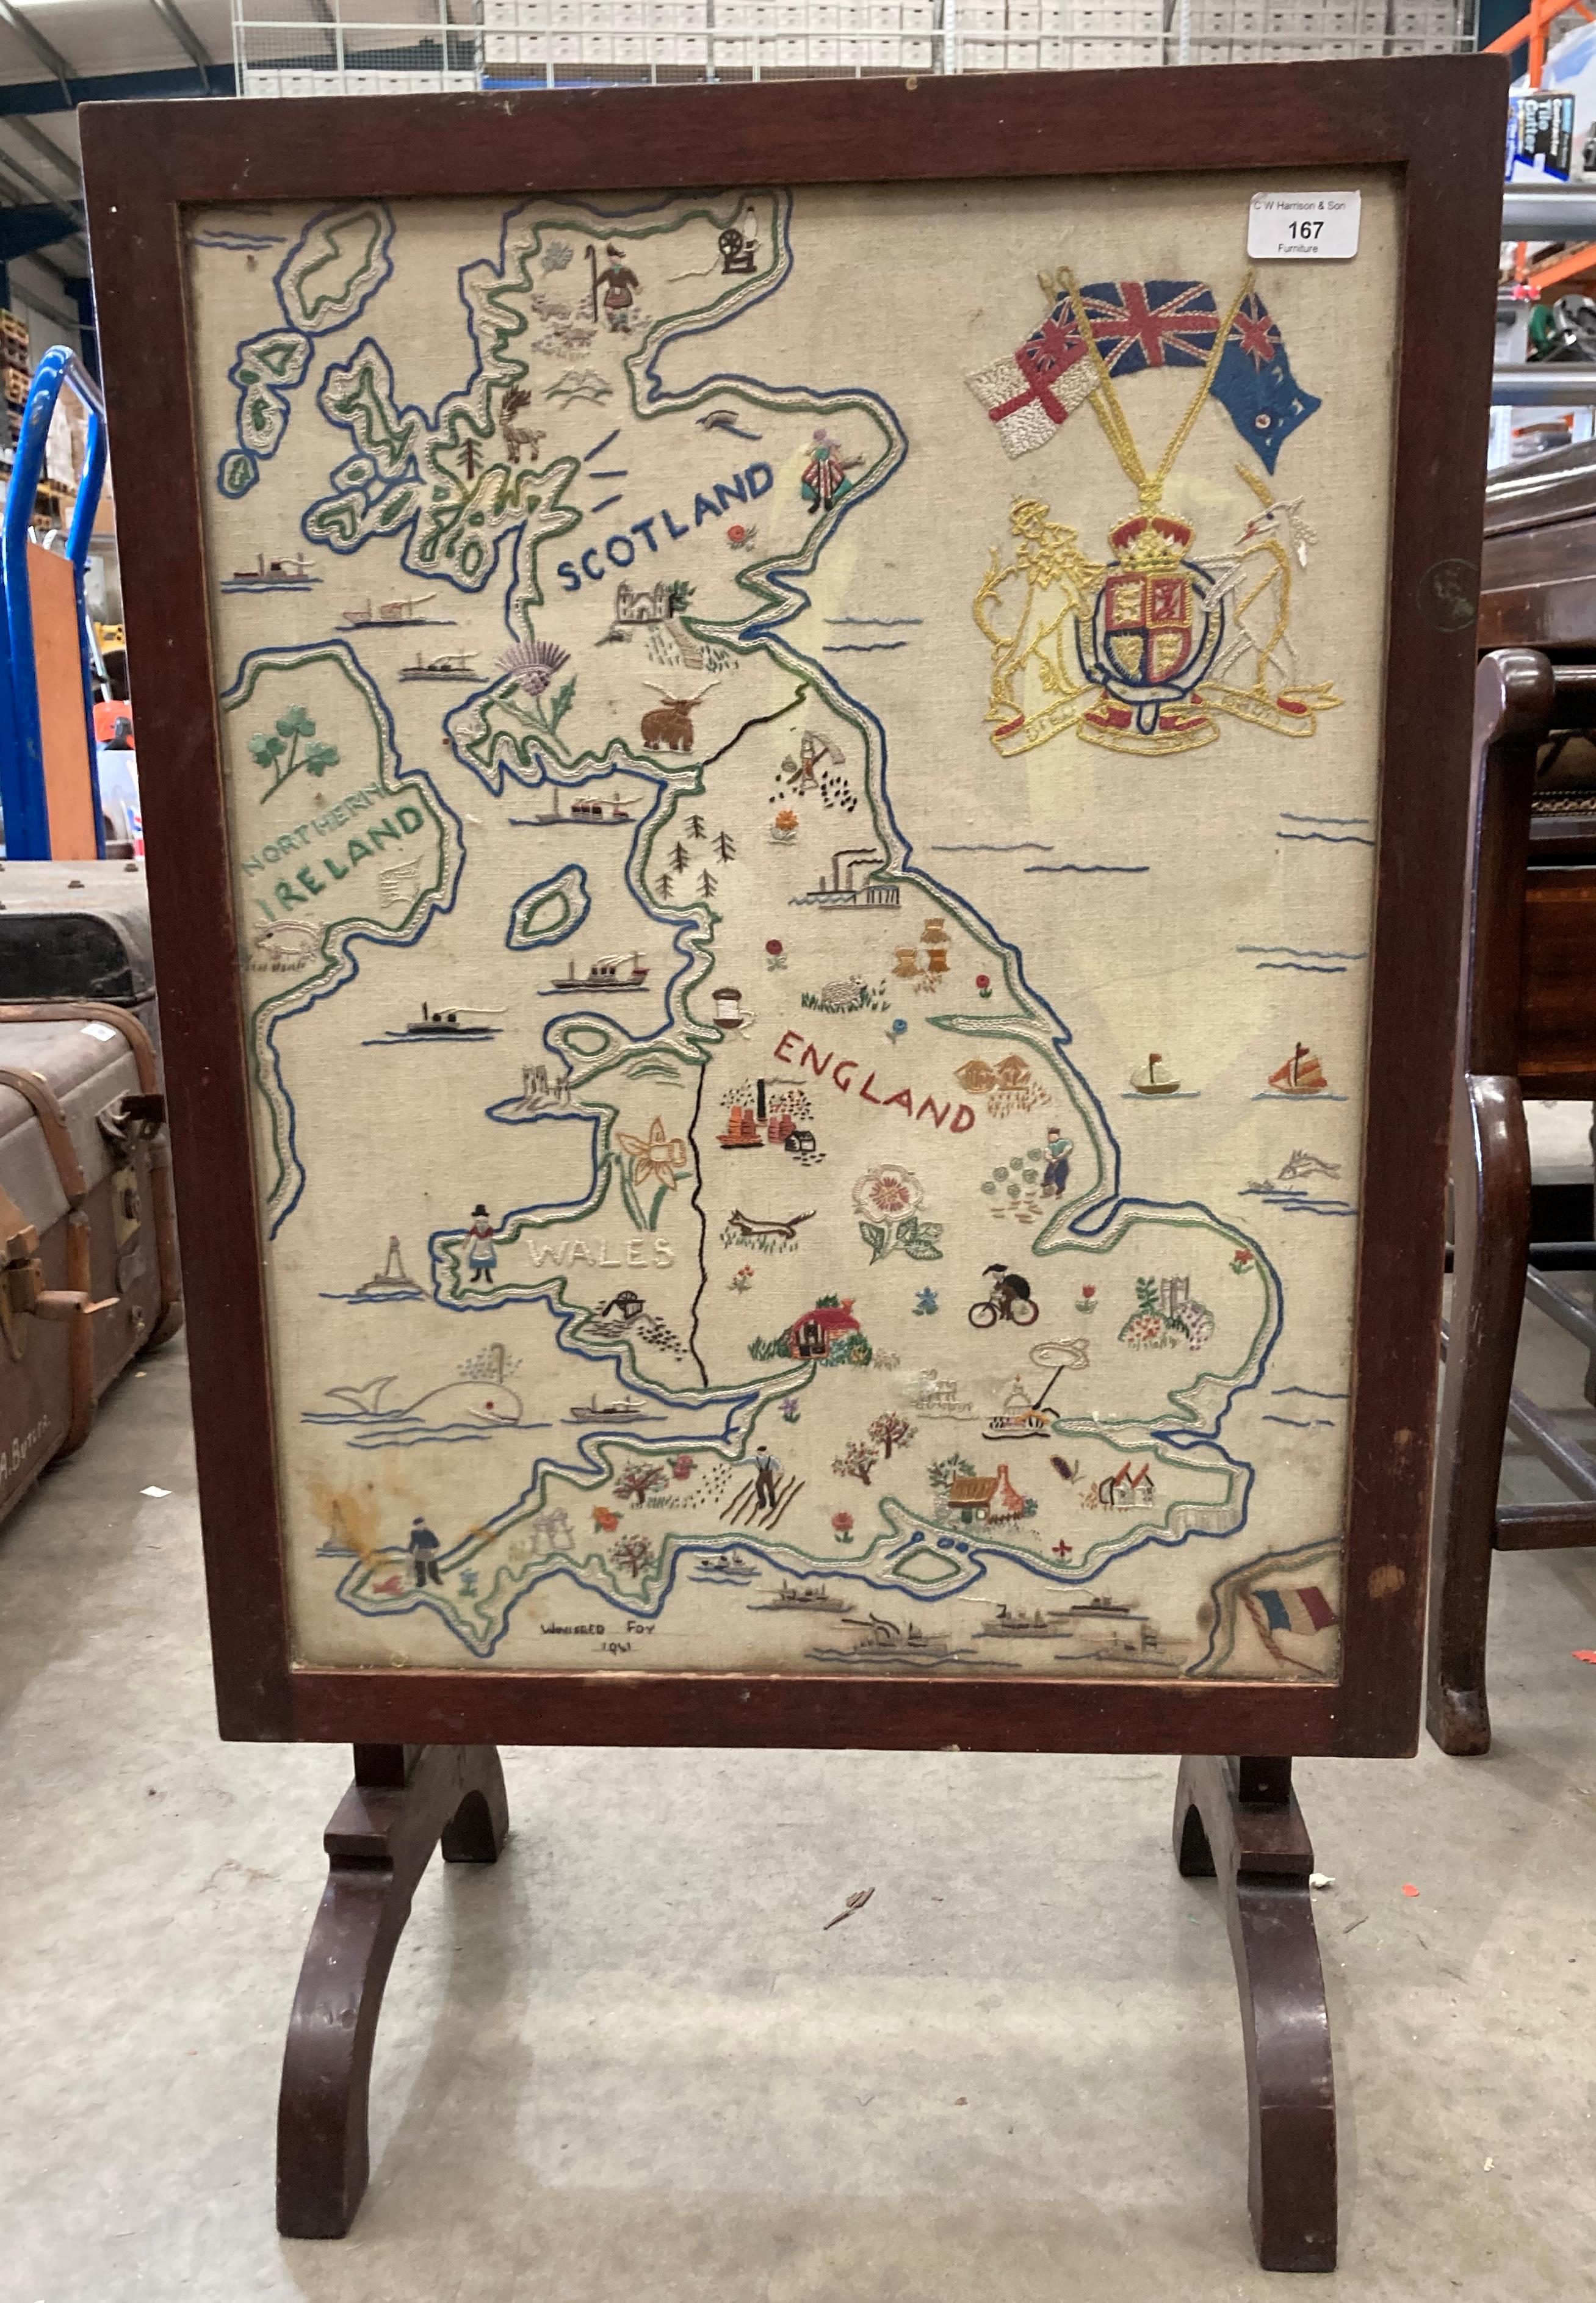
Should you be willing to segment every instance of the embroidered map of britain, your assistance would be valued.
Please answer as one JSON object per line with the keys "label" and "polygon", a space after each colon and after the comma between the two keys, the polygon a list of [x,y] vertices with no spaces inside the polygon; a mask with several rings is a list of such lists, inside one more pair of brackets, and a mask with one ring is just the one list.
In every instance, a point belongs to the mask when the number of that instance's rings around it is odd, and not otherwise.
{"label": "embroidered map of britain", "polygon": [[1363,176],[1363,244],[1353,264],[1247,265],[1246,183],[990,186],[210,210],[190,219],[214,624],[295,1634],[305,1660],[506,1667],[1318,1679],[1336,1675],[1381,699],[1389,374],[1359,349],[1391,337],[1395,197]]}

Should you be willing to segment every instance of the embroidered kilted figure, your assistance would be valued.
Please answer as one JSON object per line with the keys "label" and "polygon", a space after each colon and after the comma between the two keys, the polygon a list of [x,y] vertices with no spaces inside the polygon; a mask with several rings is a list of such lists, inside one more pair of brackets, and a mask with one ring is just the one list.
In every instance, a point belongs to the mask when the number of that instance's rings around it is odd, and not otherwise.
{"label": "embroidered kilted figure", "polygon": [[829,511],[834,502],[852,487],[846,474],[862,465],[863,457],[844,458],[840,444],[822,426],[813,433],[813,452],[801,475],[801,491],[810,516]]}
{"label": "embroidered kilted figure", "polygon": [[467,1236],[469,1243],[467,1260],[472,1284],[491,1284],[496,1265],[495,1228],[484,1204],[479,1202],[474,1208]]}
{"label": "embroidered kilted figure", "polygon": [[636,296],[641,285],[637,274],[625,264],[623,249],[611,243],[604,251],[609,260],[604,270],[597,270],[595,252],[589,248],[589,259],[594,267],[594,317],[598,317],[598,290],[603,289],[603,315],[611,332],[623,333],[629,329]]}

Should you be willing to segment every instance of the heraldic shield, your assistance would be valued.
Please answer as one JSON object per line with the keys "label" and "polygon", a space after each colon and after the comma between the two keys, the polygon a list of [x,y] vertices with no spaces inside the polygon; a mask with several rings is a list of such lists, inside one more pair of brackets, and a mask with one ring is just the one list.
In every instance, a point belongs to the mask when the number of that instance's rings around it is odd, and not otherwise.
{"label": "heraldic shield", "polygon": [[1182,748],[1212,738],[1212,721],[1187,702],[1212,668],[1225,633],[1226,612],[1214,573],[1184,556],[1193,536],[1186,523],[1161,514],[1127,519],[1110,533],[1117,561],[1102,578],[1087,629],[1077,625],[1077,649],[1085,679],[1103,692],[1102,701],[1079,723],[1082,736],[1114,748],[1153,751]]}

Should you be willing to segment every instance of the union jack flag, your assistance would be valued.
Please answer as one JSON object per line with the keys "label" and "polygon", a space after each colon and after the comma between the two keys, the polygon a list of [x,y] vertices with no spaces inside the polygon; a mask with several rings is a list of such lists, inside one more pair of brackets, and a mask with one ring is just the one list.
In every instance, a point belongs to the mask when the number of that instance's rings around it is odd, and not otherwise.
{"label": "union jack flag", "polygon": [[1104,366],[1111,377],[1129,376],[1150,367],[1201,367],[1209,359],[1221,320],[1212,288],[1197,281],[1152,281],[1091,283],[1081,291],[1081,305]]}
{"label": "union jack flag", "polygon": [[[1079,303],[1099,359],[1094,361],[1069,297],[1060,297],[1044,322],[1009,356],[967,377],[968,386],[987,410],[1009,456],[1018,458],[1047,444],[1068,417],[1098,390],[1104,374],[1117,382],[1153,367],[1203,367],[1212,357],[1224,320],[1212,288],[1202,282],[1151,280],[1090,283],[1079,291]],[[1291,374],[1279,329],[1254,290],[1237,307],[1221,347],[1210,390],[1271,474],[1287,436],[1319,408],[1320,400],[1300,389]]]}

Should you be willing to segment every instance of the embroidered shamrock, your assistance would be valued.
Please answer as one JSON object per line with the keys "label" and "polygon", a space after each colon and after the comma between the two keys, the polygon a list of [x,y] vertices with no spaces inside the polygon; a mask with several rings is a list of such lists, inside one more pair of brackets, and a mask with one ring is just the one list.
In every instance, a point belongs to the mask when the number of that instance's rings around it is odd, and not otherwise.
{"label": "embroidered shamrock", "polygon": [[300,767],[317,780],[341,758],[336,746],[325,741],[309,741],[316,736],[316,723],[302,704],[293,704],[276,721],[274,731],[258,733],[249,739],[249,750],[256,763],[272,772],[272,780],[259,797],[264,803]]}

